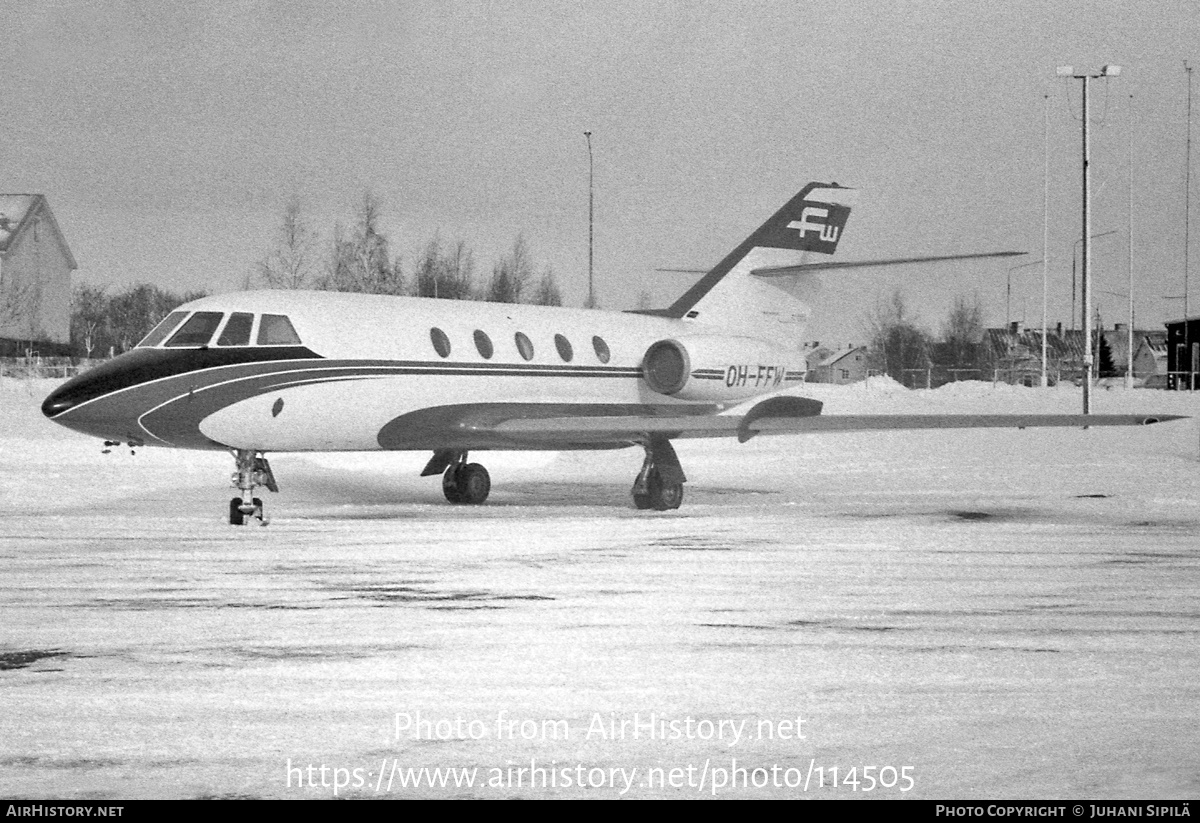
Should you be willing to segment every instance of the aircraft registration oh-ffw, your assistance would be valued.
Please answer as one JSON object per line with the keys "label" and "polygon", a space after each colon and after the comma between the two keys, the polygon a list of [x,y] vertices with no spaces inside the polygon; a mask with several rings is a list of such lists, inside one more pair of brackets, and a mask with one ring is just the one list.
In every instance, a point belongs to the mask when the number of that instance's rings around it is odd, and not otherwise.
{"label": "aircraft registration oh-ffw", "polygon": [[556,450],[643,447],[646,457],[631,490],[637,508],[663,510],[680,507],[686,477],[671,443],[677,438],[726,437],[880,429],[1137,425],[1175,418],[1163,415],[925,415],[821,416],[822,403],[787,391],[802,385],[807,367],[800,344],[817,287],[814,272],[824,269],[1017,254],[1010,252],[844,263],[803,261],[806,253],[833,255],[849,216],[854,190],[831,184],[810,183],[664,311],[622,312],[328,292],[258,291],[208,297],[183,305],[164,319],[136,348],[63,384],[43,402],[43,413],[59,424],[118,444],[230,450],[236,462],[228,520],[238,526],[251,517],[266,522],[257,487],[277,491],[267,452],[422,450],[433,453],[422,475],[441,475],[445,497],[452,503],[483,504],[491,485],[487,470],[467,454],[487,450]]}

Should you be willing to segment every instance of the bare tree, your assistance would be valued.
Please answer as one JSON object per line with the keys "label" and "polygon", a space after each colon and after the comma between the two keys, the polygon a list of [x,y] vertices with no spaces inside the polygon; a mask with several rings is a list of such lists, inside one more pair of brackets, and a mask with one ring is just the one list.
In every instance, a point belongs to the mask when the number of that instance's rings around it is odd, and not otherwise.
{"label": "bare tree", "polygon": [[404,280],[399,258],[393,261],[389,259],[387,238],[380,231],[382,211],[381,205],[371,192],[366,191],[360,204],[352,233],[348,236],[340,224],[335,229],[332,258],[321,286],[329,290],[398,295],[404,293]]}
{"label": "bare tree", "polygon": [[902,291],[898,289],[887,298],[879,300],[867,320],[871,343],[870,356],[873,368],[884,372],[899,382],[905,382],[905,371],[930,368],[930,336],[918,326],[919,320],[909,309]]}
{"label": "bare tree", "polygon": [[294,197],[288,202],[278,231],[274,250],[257,264],[257,275],[262,284],[269,288],[280,289],[299,289],[312,288],[317,284],[320,274],[318,235],[309,228],[303,216],[299,199]]}
{"label": "bare tree", "polygon": [[557,283],[553,269],[547,265],[532,297],[532,303],[537,305],[552,306],[562,306],[561,292]]}
{"label": "bare tree", "polygon": [[31,308],[34,301],[33,290],[26,284],[17,282],[11,276],[0,281],[0,328],[11,325],[16,326],[21,326],[29,321],[29,316],[36,313]]}
{"label": "bare tree", "polygon": [[82,350],[89,360],[107,333],[109,300],[104,287],[96,287],[84,284],[78,284],[73,291],[70,333],[72,348],[76,351]]}
{"label": "bare tree", "polygon": [[520,302],[533,275],[533,261],[523,234],[518,234],[509,253],[493,266],[492,277],[488,287],[485,299],[491,302],[512,303]]}
{"label": "bare tree", "polygon": [[982,306],[976,293],[969,298],[961,295],[956,297],[949,314],[943,324],[941,345],[939,349],[939,365],[952,369],[982,369],[985,331]]}
{"label": "bare tree", "polygon": [[414,275],[414,291],[417,296],[447,299],[470,299],[471,295],[474,263],[472,254],[463,241],[459,241],[449,250],[442,250],[440,236],[436,235],[426,245],[418,258]]}

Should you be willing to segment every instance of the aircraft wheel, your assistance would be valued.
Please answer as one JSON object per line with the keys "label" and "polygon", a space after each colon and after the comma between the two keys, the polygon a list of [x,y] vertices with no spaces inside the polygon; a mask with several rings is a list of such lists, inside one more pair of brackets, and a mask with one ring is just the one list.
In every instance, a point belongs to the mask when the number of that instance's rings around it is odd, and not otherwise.
{"label": "aircraft wheel", "polygon": [[452,464],[444,473],[442,486],[444,495],[447,501],[451,503],[456,504],[463,502],[457,479],[458,467]]}
{"label": "aircraft wheel", "polygon": [[683,483],[665,484],[657,471],[652,471],[648,479],[648,494],[650,507],[660,511],[678,509],[682,503],[683,495]]}
{"label": "aircraft wheel", "polygon": [[640,493],[636,491],[632,491],[632,496],[635,508],[639,510],[644,510],[652,508],[651,498],[649,493]]}
{"label": "aircraft wheel", "polygon": [[242,512],[240,508],[242,501],[240,497],[235,497],[230,500],[229,509],[229,521],[230,525],[239,526],[244,525],[244,520],[245,516]]}
{"label": "aircraft wheel", "polygon": [[477,463],[471,463],[461,467],[457,473],[456,481],[461,503],[476,505],[482,504],[487,498],[490,492],[490,477],[485,467]]}

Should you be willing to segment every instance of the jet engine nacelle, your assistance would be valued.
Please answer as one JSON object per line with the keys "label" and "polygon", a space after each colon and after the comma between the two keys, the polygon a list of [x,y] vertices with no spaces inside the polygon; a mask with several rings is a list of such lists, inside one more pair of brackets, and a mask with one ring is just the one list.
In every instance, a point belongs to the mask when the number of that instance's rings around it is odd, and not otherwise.
{"label": "jet engine nacelle", "polygon": [[735,401],[784,388],[789,361],[797,356],[763,341],[751,338],[713,335],[700,335],[656,341],[647,349],[642,362],[643,378],[654,392],[683,400],[724,402]]}

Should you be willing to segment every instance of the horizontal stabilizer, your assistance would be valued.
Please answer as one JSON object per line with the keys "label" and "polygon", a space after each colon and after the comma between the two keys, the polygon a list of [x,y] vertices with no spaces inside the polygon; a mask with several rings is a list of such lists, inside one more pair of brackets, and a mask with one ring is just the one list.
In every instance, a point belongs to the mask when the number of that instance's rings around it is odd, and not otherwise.
{"label": "horizontal stabilizer", "polygon": [[912,257],[863,261],[820,262],[788,266],[759,268],[751,271],[752,275],[765,278],[789,276],[823,270],[865,268],[931,262],[1019,256],[1027,252],[1013,251],[996,252],[972,254]]}

